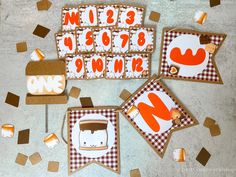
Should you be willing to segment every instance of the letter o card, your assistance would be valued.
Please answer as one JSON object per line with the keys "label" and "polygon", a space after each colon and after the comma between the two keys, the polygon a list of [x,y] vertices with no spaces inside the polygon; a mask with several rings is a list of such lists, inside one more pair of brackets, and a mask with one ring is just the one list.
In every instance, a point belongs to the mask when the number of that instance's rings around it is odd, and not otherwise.
{"label": "letter o card", "polygon": [[124,55],[120,55],[116,54],[118,55],[108,55],[106,59],[106,78],[109,79],[123,79],[124,77],[125,71],[124,67],[125,69],[125,59]]}
{"label": "letter o card", "polygon": [[112,30],[112,52],[115,53],[127,53],[129,50],[129,31],[128,29],[124,29],[118,28],[117,30],[117,28]]}
{"label": "letter o card", "polygon": [[105,74],[105,67],[106,55],[104,54],[91,54],[89,55],[85,55],[85,63],[86,73],[87,79],[92,79],[103,78]]}
{"label": "letter o card", "polygon": [[85,79],[85,73],[84,60],[82,55],[78,54],[74,54],[72,55],[66,55],[66,75],[67,79]]}
{"label": "letter o card", "polygon": [[125,57],[125,66],[126,64],[125,70],[125,74],[126,78],[130,79],[132,78],[136,79],[141,78],[139,79],[148,78],[150,77],[151,63],[150,58],[150,54],[127,54]]}
{"label": "letter o card", "polygon": [[111,50],[112,39],[111,34],[111,30],[108,28],[94,28],[93,31],[94,40],[95,50],[97,52],[110,52]]}
{"label": "letter o card", "polygon": [[[190,127],[198,124],[198,122],[184,106],[180,102],[168,89],[159,79],[155,74],[154,76],[145,83],[121,105],[122,113],[125,117],[140,134],[148,143],[155,151],[159,156],[163,157],[172,133],[175,131]],[[189,137],[190,139],[193,137]]]}
{"label": "letter o card", "polygon": [[104,27],[107,26],[107,27],[110,26],[116,26],[118,21],[119,5],[100,5],[97,7],[98,11],[98,26]]}
{"label": "letter o card", "polygon": [[96,5],[81,5],[79,6],[79,10],[80,26],[83,27],[87,27],[96,26],[98,25],[97,10]]}
{"label": "letter o card", "polygon": [[93,32],[91,28],[84,27],[82,28],[76,28],[76,32],[77,46],[77,51],[80,53],[87,53],[94,52],[94,45]]}
{"label": "letter o card", "polygon": [[112,171],[119,174],[120,172],[120,162],[119,125],[119,113],[115,110],[119,107],[105,107],[83,108],[69,108],[67,112],[69,133],[68,146],[69,175],[77,171],[78,171],[92,163],[95,163]]}
{"label": "letter o card", "polygon": [[142,26],[144,17],[144,8],[142,7],[138,7],[122,5],[120,7],[118,22],[118,27],[123,28],[128,28],[132,26]]}
{"label": "letter o card", "polygon": [[71,54],[75,53],[76,49],[76,41],[75,32],[73,31],[66,31],[68,32],[63,32],[57,33],[55,34],[56,44],[57,48],[58,58],[64,58],[66,54]]}
{"label": "letter o card", "polygon": [[63,7],[62,10],[62,31],[75,30],[76,27],[79,27],[79,11],[77,7]]}
{"label": "letter o card", "polygon": [[130,52],[154,52],[155,36],[155,32],[154,28],[139,28],[131,27],[130,30]]}
{"label": "letter o card", "polygon": [[162,39],[160,59],[159,72],[164,78],[184,80],[201,82],[205,82],[219,84],[223,84],[221,77],[214,59],[217,52],[221,46],[226,36],[225,34],[213,33],[203,32],[186,29],[178,29],[164,28],[163,30]]}

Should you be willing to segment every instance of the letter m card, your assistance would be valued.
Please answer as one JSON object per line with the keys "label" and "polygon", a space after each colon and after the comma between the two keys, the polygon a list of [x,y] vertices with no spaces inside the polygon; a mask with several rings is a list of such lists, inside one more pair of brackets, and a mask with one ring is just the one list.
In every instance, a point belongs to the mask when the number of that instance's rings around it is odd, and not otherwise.
{"label": "letter m card", "polygon": [[198,124],[198,122],[192,115],[181,103],[169,90],[160,80],[155,74],[145,83],[131,96],[121,105],[121,111],[124,116],[148,143],[155,151],[159,156],[163,157],[167,147],[171,135],[174,131],[181,130],[185,128],[193,126]]}
{"label": "letter m card", "polygon": [[62,31],[75,30],[76,27],[79,27],[79,20],[80,22],[79,16],[79,12],[78,7],[63,7],[62,10]]}

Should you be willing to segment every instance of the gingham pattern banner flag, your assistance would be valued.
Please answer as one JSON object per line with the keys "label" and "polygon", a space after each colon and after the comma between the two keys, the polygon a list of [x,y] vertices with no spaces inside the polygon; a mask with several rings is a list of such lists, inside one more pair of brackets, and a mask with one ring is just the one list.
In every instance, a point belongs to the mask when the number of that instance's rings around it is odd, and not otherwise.
{"label": "gingham pattern banner flag", "polygon": [[[154,75],[154,76],[136,91],[122,106],[122,112],[125,117],[148,143],[157,153],[159,156],[163,157],[169,141],[169,139],[173,131],[175,131],[192,126],[198,124],[198,121],[192,116],[190,114],[186,109],[173,95],[166,87],[162,82],[157,79],[157,76]],[[165,93],[170,97],[177,107],[178,111],[180,111],[183,116],[182,117],[179,124],[173,124],[171,128],[170,128],[166,131],[160,134],[154,134],[148,133],[142,130],[136,123],[133,118],[131,118],[128,114],[128,110],[133,106],[135,101],[147,92],[151,92],[149,91],[160,91]]]}
{"label": "gingham pattern banner flag", "polygon": [[[222,83],[222,80],[220,74],[218,70],[215,62],[214,59],[216,52],[218,51],[226,36],[226,35],[222,34],[210,33],[199,32],[190,30],[174,28],[173,29],[169,29],[165,28],[163,32],[162,41],[161,52],[162,54],[160,58],[160,65],[159,74],[163,76],[165,78],[173,79],[188,80],[202,82],[218,83]],[[207,35],[210,39],[210,43],[214,44],[218,47],[217,48],[214,53],[209,53],[209,59],[205,69],[203,69],[201,73],[199,73],[195,76],[188,77],[190,76],[173,75],[169,72],[170,70],[170,65],[168,65],[167,60],[167,53],[168,45],[177,37],[181,35],[185,35],[186,34],[190,34],[199,37],[202,35]]]}
{"label": "gingham pattern banner flag", "polygon": [[[119,150],[119,132],[118,117],[118,113],[114,111],[116,110],[113,108],[107,108],[98,107],[96,108],[81,108],[75,109],[77,108],[69,109],[68,112],[68,119],[69,137],[69,141],[68,145],[69,151],[69,173],[71,174],[92,163],[96,163],[100,165],[118,173],[119,173],[120,169]],[[111,123],[114,128],[115,135],[115,139],[114,143],[108,152],[101,156],[93,158],[89,157],[87,157],[78,152],[72,142],[72,130],[76,123],[78,123],[82,117],[91,114],[98,114],[104,116]]]}

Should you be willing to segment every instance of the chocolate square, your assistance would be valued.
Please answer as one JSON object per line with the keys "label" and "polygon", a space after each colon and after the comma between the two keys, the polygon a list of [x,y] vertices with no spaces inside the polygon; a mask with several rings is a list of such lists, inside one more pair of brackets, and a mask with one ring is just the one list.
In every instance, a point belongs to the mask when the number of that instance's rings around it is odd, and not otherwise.
{"label": "chocolate square", "polygon": [[13,106],[18,107],[19,106],[19,102],[20,98],[19,96],[14,94],[10,92],[9,93],[8,91],[7,96],[5,100],[5,103],[9,104]]}
{"label": "chocolate square", "polygon": [[196,158],[196,160],[204,166],[206,165],[211,156],[211,154],[203,147]]}
{"label": "chocolate square", "polygon": [[50,31],[51,30],[43,26],[39,25],[37,25],[37,26],[33,32],[33,34],[42,38],[45,38],[46,36]]}

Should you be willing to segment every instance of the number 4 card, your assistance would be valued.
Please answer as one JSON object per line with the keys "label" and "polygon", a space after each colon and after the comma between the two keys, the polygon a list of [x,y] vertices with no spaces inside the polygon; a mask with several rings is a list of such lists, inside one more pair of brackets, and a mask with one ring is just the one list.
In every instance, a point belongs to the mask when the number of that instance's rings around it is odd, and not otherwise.
{"label": "number 4 card", "polygon": [[76,50],[76,42],[75,31],[67,31],[65,32],[60,32],[55,34],[56,44],[57,48],[58,58],[63,58],[67,55],[65,54],[74,54]]}
{"label": "number 4 card", "polygon": [[163,157],[172,133],[172,132],[196,125],[199,123],[184,106],[175,97],[168,89],[159,79],[155,74],[151,79],[150,79],[142,86],[121,105],[122,112],[125,117],[148,143],[157,153],[159,156]]}
{"label": "number 4 card", "polygon": [[96,5],[81,5],[79,6],[79,10],[80,26],[82,27],[97,26],[98,24],[97,10]]}

